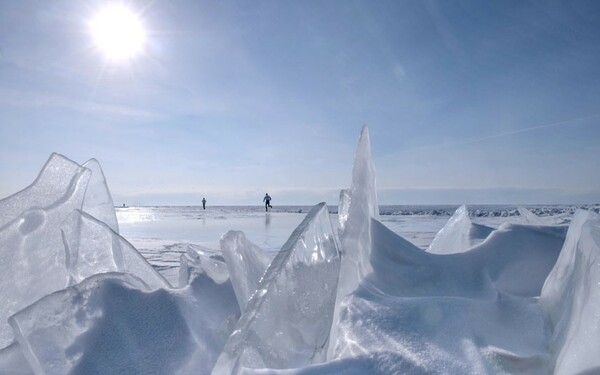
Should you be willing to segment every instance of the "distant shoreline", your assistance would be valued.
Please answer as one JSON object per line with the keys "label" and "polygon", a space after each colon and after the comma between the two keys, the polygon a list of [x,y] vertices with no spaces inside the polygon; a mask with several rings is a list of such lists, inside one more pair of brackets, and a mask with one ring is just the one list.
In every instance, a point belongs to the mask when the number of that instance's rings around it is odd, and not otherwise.
{"label": "distant shoreline", "polygon": [[[517,207],[524,207],[529,209],[538,216],[550,216],[564,214],[572,214],[578,209],[587,209],[600,213],[600,204],[584,204],[524,205],[467,205],[471,217],[505,217],[520,216]],[[379,205],[380,216],[409,216],[418,215],[451,216],[460,205]],[[147,209],[183,211],[188,210],[204,212],[201,205],[189,205],[185,206],[169,205],[163,206],[115,206],[115,210],[143,210]],[[207,206],[206,211],[245,212],[264,212],[264,205],[223,205],[221,206]],[[268,212],[279,213],[307,213],[312,205],[276,205]],[[331,214],[338,214],[338,205],[327,205]]]}

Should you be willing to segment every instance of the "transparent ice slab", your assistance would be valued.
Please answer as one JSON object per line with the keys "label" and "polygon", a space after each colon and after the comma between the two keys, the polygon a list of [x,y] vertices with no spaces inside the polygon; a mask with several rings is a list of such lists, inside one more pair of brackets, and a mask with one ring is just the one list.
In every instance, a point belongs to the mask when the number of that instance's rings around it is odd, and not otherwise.
{"label": "transparent ice slab", "polygon": [[371,249],[370,226],[370,218],[379,218],[379,208],[377,200],[375,171],[371,159],[371,148],[368,128],[366,124],[362,129],[355,156],[352,174],[352,183],[350,191],[341,191],[340,196],[340,205],[343,211],[342,216],[347,216],[345,222],[339,221],[343,229],[340,234],[341,247],[343,254],[340,276],[338,297],[346,295],[355,289],[362,278],[372,271],[369,258]]}
{"label": "transparent ice slab", "polygon": [[327,206],[322,203],[311,209],[303,221],[292,234],[270,265],[260,283],[258,291],[252,296],[235,329],[226,344],[213,370],[213,374],[236,374],[243,368],[292,368],[325,361],[334,305],[340,262],[340,255],[330,220]]}
{"label": "transparent ice slab", "polygon": [[220,242],[221,250],[226,262],[229,273],[238,302],[241,310],[244,310],[248,301],[258,288],[259,283],[272,259],[265,251],[248,240],[242,232],[238,231],[228,231],[222,238]]}
{"label": "transparent ice slab", "polygon": [[223,255],[219,252],[199,245],[187,244],[186,253],[182,254],[180,258],[179,281],[179,287],[182,288],[188,285],[198,274],[205,274],[217,283],[223,283],[229,279],[229,273]]}
{"label": "transparent ice slab", "polygon": [[167,288],[171,287],[168,281],[153,268],[130,243],[113,230],[106,224],[86,213],[77,210],[72,214],[79,216],[78,227],[63,227],[62,230],[64,243],[69,255],[69,272],[75,284],[95,274],[110,272],[120,272],[132,274],[141,279],[148,285],[154,288]]}
{"label": "transparent ice slab", "polygon": [[[8,317],[46,295],[78,282],[96,273],[115,271],[134,273],[152,286],[169,286],[135,249],[115,232],[118,228],[112,200],[101,169],[97,161],[91,159],[84,167],[58,154],[52,154],[33,184],[21,191],[0,201],[0,260],[4,266],[3,277],[0,283],[0,290],[4,303],[0,305],[0,348],[12,343],[12,333],[7,324]],[[107,225],[83,211],[84,208],[98,217],[108,221]]]}
{"label": "transparent ice slab", "polygon": [[0,306],[0,349],[13,342],[13,336],[7,322],[8,317],[42,297],[57,290],[64,288],[72,282],[69,270],[70,259],[61,230],[62,226],[78,227],[77,217],[71,214],[81,208],[84,199],[86,187],[92,172],[57,154],[53,154],[34,183],[22,191],[0,201],[0,261],[3,266],[3,274],[0,280],[0,294],[3,300]]}
{"label": "transparent ice slab", "polygon": [[110,227],[114,232],[119,233],[118,223],[112,198],[103,172],[99,162],[95,159],[91,159],[82,165],[82,166],[92,171],[91,177],[87,187],[83,204],[82,210]]}

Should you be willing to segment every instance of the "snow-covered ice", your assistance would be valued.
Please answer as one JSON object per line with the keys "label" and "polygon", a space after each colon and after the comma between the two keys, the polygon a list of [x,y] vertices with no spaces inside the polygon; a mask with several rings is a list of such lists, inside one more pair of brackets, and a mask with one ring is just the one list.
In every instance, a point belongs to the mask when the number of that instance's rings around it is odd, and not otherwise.
{"label": "snow-covered ice", "polygon": [[600,372],[600,224],[598,204],[585,207],[564,206],[519,208],[512,206],[378,206],[368,129],[362,128],[348,189],[341,191],[338,209],[321,204],[311,207],[277,207],[269,214],[252,207],[126,207],[115,210],[100,164],[93,159],[81,165],[53,153],[32,185],[0,202],[0,259],[5,267],[0,284],[0,374],[366,374],[427,374],[450,373],[503,374],[590,374]]}

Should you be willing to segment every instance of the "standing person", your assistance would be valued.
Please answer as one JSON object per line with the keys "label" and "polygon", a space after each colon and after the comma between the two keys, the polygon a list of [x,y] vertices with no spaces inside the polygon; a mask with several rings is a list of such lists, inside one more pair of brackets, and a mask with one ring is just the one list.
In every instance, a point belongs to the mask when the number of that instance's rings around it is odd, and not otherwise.
{"label": "standing person", "polygon": [[263,202],[265,202],[265,209],[268,213],[268,209],[272,207],[270,203],[270,202],[272,198],[266,193],[265,197],[263,198]]}
{"label": "standing person", "polygon": [[205,198],[203,196],[202,203],[203,209],[205,209],[206,203],[207,202]]}

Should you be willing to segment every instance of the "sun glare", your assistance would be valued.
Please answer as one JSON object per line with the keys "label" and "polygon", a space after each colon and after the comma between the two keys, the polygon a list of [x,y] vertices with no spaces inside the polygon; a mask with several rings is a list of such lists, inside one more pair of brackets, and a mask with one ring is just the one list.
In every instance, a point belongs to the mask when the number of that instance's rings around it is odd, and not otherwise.
{"label": "sun glare", "polygon": [[131,59],[142,52],[145,42],[146,35],[143,25],[139,17],[133,12],[122,4],[114,4],[99,10],[89,23],[92,36],[96,46],[107,59],[115,61]]}

